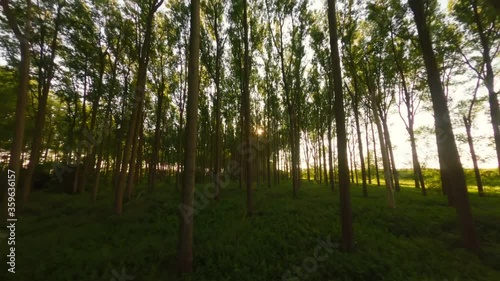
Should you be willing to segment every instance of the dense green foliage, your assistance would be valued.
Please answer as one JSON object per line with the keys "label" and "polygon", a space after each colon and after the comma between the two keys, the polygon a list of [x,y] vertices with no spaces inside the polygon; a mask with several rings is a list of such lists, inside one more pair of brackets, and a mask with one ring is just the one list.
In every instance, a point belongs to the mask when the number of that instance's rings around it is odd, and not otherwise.
{"label": "dense green foliage", "polygon": [[[51,189],[33,194],[31,205],[20,214],[17,232],[17,251],[18,261],[15,274],[8,280],[55,280],[59,281],[82,280],[111,280],[113,267],[119,274],[124,267],[126,273],[141,281],[156,280],[242,280],[280,280],[285,272],[301,265],[305,258],[312,257],[318,238],[324,240],[330,235],[333,243],[337,243],[340,236],[337,193],[333,194],[325,185],[303,182],[298,199],[292,199],[289,181],[273,188],[261,187],[255,189],[257,216],[245,219],[245,194],[233,183],[223,190],[224,201],[208,201],[195,217],[195,272],[181,279],[176,278],[171,268],[175,256],[178,226],[177,207],[180,196],[171,185],[163,185],[151,192],[139,190],[135,200],[129,202],[122,217],[111,215],[111,189],[103,189],[102,197],[93,205],[89,205],[88,198],[55,193]],[[318,262],[318,269],[309,275],[308,280],[433,280],[437,281],[450,280],[500,280],[500,214],[498,210],[500,195],[498,178],[483,170],[485,185],[496,188],[487,188],[488,197],[479,198],[476,193],[471,193],[471,203],[484,253],[480,259],[460,247],[456,217],[453,209],[446,206],[446,198],[440,195],[440,189],[431,187],[429,196],[422,197],[419,190],[407,186],[412,184],[411,173],[402,171],[403,190],[395,195],[399,205],[398,209],[386,208],[384,200],[385,192],[383,187],[369,186],[369,198],[363,198],[360,187],[353,186],[352,193],[356,247],[354,253],[344,253],[336,248],[325,262]],[[426,170],[426,178],[439,175],[436,171]]]}

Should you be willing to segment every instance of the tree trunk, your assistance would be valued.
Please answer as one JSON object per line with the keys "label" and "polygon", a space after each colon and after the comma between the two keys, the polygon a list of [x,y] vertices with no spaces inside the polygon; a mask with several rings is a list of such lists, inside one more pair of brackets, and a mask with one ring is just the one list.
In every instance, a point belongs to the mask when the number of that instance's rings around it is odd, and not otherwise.
{"label": "tree trunk", "polygon": [[310,161],[309,145],[307,136],[307,132],[304,133],[305,139],[305,152],[306,160],[307,178],[308,182],[312,181],[311,180],[310,173],[310,166],[309,159]]}
{"label": "tree trunk", "polygon": [[163,111],[163,102],[165,86],[163,79],[160,85],[157,93],[158,97],[156,115],[155,129],[154,138],[153,150],[151,158],[151,161],[149,169],[149,178],[148,187],[152,189],[155,185],[157,170],[158,161],[160,145],[161,141],[161,130]]}
{"label": "tree trunk", "polygon": [[357,134],[358,142],[359,154],[361,169],[362,184],[363,192],[363,196],[367,198],[367,189],[366,174],[364,158],[363,151],[362,138],[360,126],[359,121],[359,114],[357,110],[356,109],[354,113],[355,115],[355,119]]}
{"label": "tree trunk", "polygon": [[393,178],[395,187],[395,191],[398,192],[400,191],[400,187],[399,178],[398,172],[396,168],[395,159],[394,155],[391,141],[390,137],[389,128],[388,130],[386,115],[382,120],[382,121],[387,149],[390,162],[391,163],[392,173]]}
{"label": "tree trunk", "polygon": [[[328,170],[329,179],[331,191],[334,192],[335,189],[334,182],[333,159],[333,154],[332,133],[332,129],[331,118],[330,116],[330,121],[328,127],[328,134],[327,132],[328,140],[328,161],[329,165]],[[325,182],[327,182],[327,178],[325,173]],[[329,115],[333,114],[332,112],[328,112]],[[325,168],[326,170],[326,165]]]}
{"label": "tree trunk", "polygon": [[350,171],[351,183],[353,184],[355,183],[354,176],[354,169],[353,162],[354,164],[353,157],[353,152],[349,140],[347,144],[348,148],[349,160]]}
{"label": "tree trunk", "polygon": [[410,141],[412,152],[412,158],[414,173],[415,184],[416,188],[420,188],[422,189],[422,193],[425,197],[427,194],[426,188],[425,184],[422,171],[421,166],[419,162],[418,157],[416,146],[416,142],[414,134],[413,123],[413,119],[409,124]]}
{"label": "tree trunk", "polygon": [[326,157],[326,148],[324,140],[324,136],[323,135],[321,136],[322,144],[323,156],[323,160],[324,180],[325,183],[328,187],[328,177]]}
{"label": "tree trunk", "polygon": [[[191,28],[189,46],[188,98],[186,112],[187,110],[186,127],[186,139],[184,167],[182,187],[182,203],[179,207],[180,211],[180,221],[179,240],[177,256],[177,270],[181,273],[193,272],[193,206],[195,182],[196,157],[197,141],[198,98],[199,86],[199,63],[200,41],[200,0],[192,0],[191,5]],[[183,214],[183,210],[188,211]]]}
{"label": "tree trunk", "polygon": [[494,90],[494,81],[495,75],[492,66],[492,60],[490,56],[490,51],[491,47],[487,39],[481,20],[477,4],[477,0],[471,0],[472,5],[474,14],[474,21],[476,24],[479,35],[482,48],[482,55],[483,59],[486,69],[486,74],[484,80],[485,85],[488,91],[488,99],[490,107],[490,115],[491,123],[493,128],[496,152],[497,156],[498,168],[500,175],[500,109],[499,107],[497,94]]}
{"label": "tree trunk", "polygon": [[349,173],[347,153],[347,136],[345,124],[345,117],[342,88],[342,78],[338,45],[337,26],[335,0],[328,0],[328,15],[331,55],[333,70],[333,76],[335,96],[335,105],[334,103],[337,136],[339,179],[340,205],[340,211],[342,235],[342,245],[345,251],[352,251],[354,246],[353,231],[353,223],[350,194]]}
{"label": "tree trunk", "polygon": [[[214,105],[215,117],[216,121],[215,128],[215,159],[213,179],[215,188],[215,200],[219,200],[221,187],[221,182],[220,178],[221,170],[222,146],[222,128],[221,111],[220,107],[222,92],[221,94],[220,79],[221,59],[223,48],[221,41],[219,37],[218,26],[218,15],[216,14],[214,18],[214,27],[216,43],[217,45],[216,50],[215,77],[216,93]],[[217,9],[214,9],[217,14]]]}
{"label": "tree trunk", "polygon": [[[242,99],[243,109],[243,125],[244,133],[243,135],[245,144],[247,149],[251,149],[251,132],[250,99],[250,81],[251,61],[249,51],[249,42],[248,11],[248,5],[247,0],[244,0],[243,22],[244,34],[244,64],[243,95]],[[254,211],[253,210],[252,172],[251,161],[251,154],[247,153],[245,161],[246,172],[245,176],[246,192],[247,196],[246,205],[246,210],[247,216],[252,216]]]}
{"label": "tree trunk", "polygon": [[377,186],[380,186],[380,179],[378,165],[378,161],[376,147],[376,141],[373,127],[373,123],[371,121],[370,125],[371,127],[371,131],[373,143],[374,156],[375,170],[376,178],[377,182]]}
{"label": "tree trunk", "polygon": [[[105,58],[107,50],[99,54],[100,59],[99,70],[99,79],[97,88],[97,92],[94,93],[92,108],[92,112],[90,130],[90,134],[94,134],[97,118],[97,114],[99,107],[99,102],[100,98],[103,93],[103,82],[105,67]],[[81,191],[85,190],[89,171],[93,169],[95,162],[96,146],[100,145],[104,138],[102,135],[103,132],[96,132],[99,137],[97,142],[93,136],[89,137],[90,142],[88,146],[87,155],[84,165],[83,176],[79,188]]]}
{"label": "tree trunk", "polygon": [[[87,94],[88,84],[87,86],[88,73],[87,56],[86,58],[85,65],[83,89],[82,117],[82,122],[81,120],[80,128],[78,134],[79,139],[77,147],[76,163],[76,167],[74,175],[73,184],[73,193],[81,192],[85,191],[80,189],[79,188],[79,182],[81,175],[81,156],[83,152],[82,149],[83,144],[87,144],[87,140],[83,138],[86,127],[87,116],[86,111]],[[77,104],[74,105],[77,107]]]}
{"label": "tree trunk", "polygon": [[469,119],[465,116],[463,116],[463,120],[465,125],[467,135],[467,139],[473,163],[474,170],[478,191],[479,196],[484,197],[484,192],[480,171],[478,165],[477,157],[475,152],[471,131],[471,120]]}
{"label": "tree trunk", "polygon": [[417,28],[419,41],[427,71],[428,85],[430,89],[435,119],[436,134],[436,138],[438,149],[438,155],[440,159],[441,170],[445,170],[448,175],[454,175],[442,184],[450,184],[448,190],[452,190],[456,210],[461,228],[463,243],[470,250],[477,253],[480,251],[479,241],[477,236],[470,206],[464,171],[461,164],[451,124],[447,105],[447,101],[441,84],[439,70],[434,53],[429,29],[427,25],[424,4],[422,0],[409,0],[410,7],[413,12]]}
{"label": "tree trunk", "polygon": [[[387,150],[387,146],[384,139],[384,132],[380,115],[381,111],[379,107],[377,92],[381,91],[380,90],[379,83],[375,83],[373,77],[371,77],[369,72],[365,72],[367,84],[368,91],[370,96],[371,107],[373,115],[373,120],[376,124],[379,138],[379,144],[381,152],[383,165],[385,183],[387,192],[387,203],[390,208],[396,208],[394,197],[393,183],[389,155]],[[380,80],[380,77],[375,78]]]}
{"label": "tree trunk", "polygon": [[366,146],[367,164],[367,172],[368,172],[367,176],[368,180],[368,184],[372,185],[371,176],[371,167],[370,158],[369,145],[369,141],[368,124],[368,120],[365,124],[365,128]]}
{"label": "tree trunk", "polygon": [[[20,54],[21,58],[19,68],[19,78],[20,76],[16,106],[13,140],[10,152],[9,167],[8,169],[14,172],[15,178],[15,185],[16,187],[20,177],[19,172],[22,166],[21,155],[24,142],[24,135],[26,120],[26,110],[28,101],[28,97],[30,74],[30,61],[31,59],[29,38],[31,37],[31,1],[27,0],[26,15],[24,21],[24,34],[20,31],[17,24],[17,20],[14,14],[10,9],[9,0],[2,0],[0,4],[3,8],[4,13],[10,26],[20,43]],[[1,207],[2,205],[1,224],[3,225],[8,217],[8,189],[11,188],[6,182],[2,194]]]}
{"label": "tree trunk", "polygon": [[134,130],[135,134],[132,145],[132,149],[131,156],[129,164],[129,171],[127,175],[127,179],[125,188],[126,198],[127,202],[131,200],[132,193],[135,183],[135,179],[139,172],[137,163],[139,162],[138,156],[138,152],[140,148],[139,140],[141,128],[143,123],[143,118],[144,112],[141,112],[140,117],[136,121]]}
{"label": "tree trunk", "polygon": [[[101,170],[101,166],[103,159],[104,147],[107,146],[110,140],[110,134],[112,121],[111,114],[111,105],[112,97],[109,97],[106,109],[106,113],[105,118],[107,127],[106,128],[106,133],[103,141],[99,146],[98,156],[96,166],[95,181],[92,190],[92,201],[95,202],[97,198],[98,190],[100,182]],[[112,89],[114,89],[115,73],[114,71],[112,82]],[[109,167],[109,161],[107,161],[106,168],[106,174]],[[110,91],[113,92],[113,90]],[[116,63],[115,66],[116,68]]]}
{"label": "tree trunk", "polygon": [[136,134],[136,124],[141,116],[143,109],[143,103],[145,96],[145,90],[147,71],[149,60],[149,55],[151,42],[153,19],[154,21],[154,14],[164,1],[162,0],[155,0],[148,8],[146,28],[141,50],[139,52],[139,63],[137,81],[135,91],[135,97],[134,106],[130,120],[124,149],[123,150],[123,157],[121,165],[121,170],[119,176],[118,183],[115,189],[115,199],[114,210],[117,215],[122,215],[123,197],[127,176],[127,168],[131,159],[133,141]]}
{"label": "tree trunk", "polygon": [[57,9],[57,14],[55,20],[54,32],[50,47],[51,49],[50,58],[45,71],[41,71],[38,81],[42,87],[42,91],[40,94],[38,101],[38,107],[36,115],[34,132],[29,164],[28,165],[26,174],[24,177],[24,182],[22,190],[22,199],[23,203],[26,203],[30,194],[33,183],[33,177],[35,169],[38,164],[42,147],[42,141],[45,124],[45,118],[46,114],[47,102],[52,80],[54,75],[54,60],[56,53],[58,32],[59,34],[60,18],[62,6],[61,3]]}

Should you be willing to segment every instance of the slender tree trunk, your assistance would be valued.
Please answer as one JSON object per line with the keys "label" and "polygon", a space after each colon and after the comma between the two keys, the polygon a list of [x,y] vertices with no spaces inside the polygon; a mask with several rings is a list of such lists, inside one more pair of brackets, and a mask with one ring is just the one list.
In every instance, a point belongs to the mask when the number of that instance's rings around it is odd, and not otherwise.
{"label": "slender tree trunk", "polygon": [[[103,142],[99,146],[98,156],[96,166],[95,181],[92,190],[92,201],[95,202],[97,198],[98,190],[100,182],[101,170],[102,160],[103,162],[104,147],[107,146],[110,140],[111,122],[112,122],[111,117],[111,102],[113,98],[109,97],[106,109],[106,118],[105,116],[106,124],[105,122],[106,127],[106,131]],[[109,161],[107,161],[106,168],[106,175],[109,168]],[[112,84],[114,85],[115,78],[112,78]],[[114,87],[112,86],[112,90]]]}
{"label": "slender tree trunk", "polygon": [[323,173],[321,161],[322,161],[322,149],[320,139],[320,134],[318,129],[317,145],[318,149],[318,168],[319,182],[321,185],[322,181],[322,175]]}
{"label": "slender tree trunk", "polygon": [[422,189],[422,192],[425,197],[427,194],[426,188],[420,163],[419,163],[417,151],[416,146],[416,142],[414,134],[413,125],[413,119],[409,124],[410,141],[412,152],[413,167],[414,169],[415,186]]}
{"label": "slender tree trunk", "polygon": [[126,196],[126,200],[130,202],[135,182],[135,180],[139,173],[138,167],[137,163],[139,162],[138,156],[140,147],[139,141],[140,133],[143,122],[143,118],[144,112],[141,112],[141,116],[136,120],[135,126],[136,126],[134,130],[135,134],[134,139],[132,145],[132,151],[129,166],[129,171],[127,175],[126,188],[125,186]]}
{"label": "slender tree trunk", "polygon": [[391,142],[389,130],[387,125],[387,121],[386,117],[382,119],[382,122],[384,130],[385,139],[387,147],[388,154],[391,165],[393,178],[395,187],[395,191],[398,192],[400,191],[400,187],[398,171],[397,172],[396,166],[395,159]]}
{"label": "slender tree trunk", "polygon": [[78,185],[81,175],[81,156],[83,152],[82,149],[83,144],[87,144],[87,139],[84,139],[84,132],[86,128],[87,115],[86,112],[87,92],[88,66],[87,64],[88,62],[86,57],[84,76],[83,94],[82,113],[82,120],[80,126],[79,132],[78,133],[79,139],[77,147],[76,163],[76,167],[74,175],[73,184],[73,193],[83,192],[83,190],[79,189]]}
{"label": "slender tree trunk", "polygon": [[465,116],[463,116],[463,120],[465,125],[467,135],[467,139],[470,151],[473,164],[476,181],[478,189],[478,192],[479,196],[484,197],[484,192],[480,171],[478,165],[477,157],[475,152],[471,131],[471,120],[469,119]]}
{"label": "slender tree trunk", "polygon": [[112,178],[112,182],[113,190],[118,184],[118,182],[123,153],[122,146],[122,141],[125,128],[125,112],[127,101],[128,85],[128,75],[130,71],[130,67],[125,76],[124,89],[123,94],[124,92],[124,101],[122,104],[120,122],[119,129],[117,130],[116,141],[116,148],[114,165]]}
{"label": "slender tree trunk", "polygon": [[[268,188],[272,187],[271,186],[271,151],[272,139],[270,143],[269,139],[266,145],[267,147],[267,174]],[[269,123],[270,121],[268,118],[268,130],[270,127]]]}
{"label": "slender tree trunk", "polygon": [[374,120],[376,124],[378,132],[380,148],[382,156],[383,167],[384,171],[384,176],[387,192],[387,203],[390,208],[396,208],[395,203],[393,189],[393,183],[389,157],[386,144],[384,138],[383,130],[382,126],[378,112],[379,111],[378,106],[376,102],[376,97],[374,92],[371,92],[371,96],[373,109],[372,108]]}
{"label": "slender tree trunk", "polygon": [[[332,134],[332,128],[331,121],[328,127],[328,134],[327,132],[328,138],[328,160],[329,164],[328,171],[329,171],[328,175],[329,175],[330,186],[332,193],[335,189],[334,188],[334,183],[333,158],[333,153]],[[333,114],[330,110],[329,115]],[[326,173],[325,176],[325,182],[327,182],[326,179]],[[328,118],[331,119],[331,118],[332,117]],[[325,168],[326,170],[326,165]]]}
{"label": "slender tree trunk", "polygon": [[347,136],[345,122],[345,117],[342,88],[342,76],[341,72],[339,51],[338,44],[337,28],[336,9],[336,0],[328,0],[328,15],[331,55],[333,70],[333,77],[335,96],[335,105],[334,103],[337,136],[339,177],[340,208],[340,212],[342,235],[342,245],[345,251],[352,251],[354,246],[353,231],[353,222],[351,204],[350,191],[349,176],[347,152]]}
{"label": "slender tree trunk", "polygon": [[[422,173],[420,167],[417,154],[415,138],[414,137],[414,130],[413,128],[415,111],[414,110],[414,102],[410,95],[410,93],[407,86],[405,73],[398,57],[394,40],[394,35],[391,24],[391,36],[392,48],[395,58],[395,63],[401,78],[401,82],[404,94],[404,102],[406,106],[408,123],[407,129],[409,133],[410,137],[410,141],[412,152],[412,157],[415,186],[416,188],[420,188],[420,184],[422,184],[422,191],[424,196],[426,196],[426,191]],[[399,180],[396,180],[396,191],[400,190],[399,189]],[[391,156],[394,162],[393,151],[391,146]],[[396,171],[395,175],[398,176]]]}
{"label": "slender tree trunk", "polygon": [[[371,107],[373,115],[373,119],[377,127],[378,134],[379,138],[379,142],[382,158],[384,174],[385,183],[387,192],[387,203],[390,208],[396,208],[394,197],[393,183],[390,163],[389,154],[387,150],[387,145],[384,139],[384,132],[380,115],[378,115],[382,112],[379,107],[378,98],[379,96],[376,94],[380,92],[380,76],[373,78],[369,72],[365,72],[366,78],[367,83],[366,83],[370,97]],[[373,80],[377,79],[377,83]]]}
{"label": "slender tree trunk", "polygon": [[130,120],[124,149],[123,150],[123,157],[121,165],[121,170],[119,175],[118,184],[115,189],[115,200],[114,209],[116,214],[120,215],[122,214],[123,198],[127,176],[127,168],[131,159],[133,141],[136,134],[136,127],[137,120],[141,117],[143,109],[143,103],[145,96],[145,92],[147,69],[149,61],[149,55],[151,42],[153,19],[154,21],[154,14],[164,1],[162,0],[155,0],[148,7],[146,28],[144,38],[139,55],[139,63],[137,81],[136,85],[134,106]]}
{"label": "slender tree trunk", "polygon": [[[22,167],[21,157],[24,141],[24,135],[26,120],[26,110],[28,101],[28,97],[30,74],[30,64],[31,56],[30,52],[31,46],[29,39],[31,36],[31,1],[27,0],[26,13],[24,20],[24,35],[19,29],[15,15],[10,9],[9,0],[2,0],[0,4],[10,26],[20,43],[20,54],[21,58],[19,68],[19,81],[18,94],[16,104],[14,131],[12,145],[10,151],[9,170],[14,172],[8,175],[15,174],[15,185],[16,187],[20,177],[19,172]],[[1,220],[0,224],[5,225],[8,212],[8,189],[12,187],[5,181],[4,190],[2,194],[1,204],[2,208]]]}
{"label": "slender tree trunk", "polygon": [[359,114],[357,110],[355,112],[355,119],[357,134],[358,142],[359,154],[361,169],[362,184],[363,192],[363,196],[367,198],[367,189],[366,174],[364,158],[363,151],[362,138],[360,126],[359,121]]}
{"label": "slender tree trunk", "polygon": [[[334,106],[334,97],[335,93],[334,91],[334,87],[332,87],[334,78],[333,79],[332,71],[329,71],[326,81],[326,85],[328,92],[328,104],[327,119],[328,125],[327,129],[328,145],[328,152],[329,176],[331,191],[334,192],[335,183],[334,174],[334,165],[333,146],[332,142],[333,136],[333,126],[334,110],[333,112]],[[325,181],[328,185],[326,174],[325,175]]]}
{"label": "slender tree trunk", "polygon": [[88,145],[87,154],[84,164],[83,176],[81,178],[78,189],[82,192],[84,191],[86,187],[89,170],[93,170],[95,164],[96,146],[100,145],[104,138],[103,131],[97,132],[98,139],[96,140],[93,134],[95,130],[97,118],[97,114],[99,107],[99,101],[101,96],[103,92],[103,83],[105,67],[105,59],[107,50],[99,54],[100,59],[99,62],[99,77],[97,89],[97,92],[93,94],[92,112],[91,119],[90,132],[91,136],[86,135],[89,141]]}
{"label": "slender tree trunk", "polygon": [[[243,22],[244,36],[244,76],[242,104],[243,104],[243,114],[244,142],[249,150],[250,149],[251,143],[251,130],[250,107],[250,81],[251,61],[249,51],[249,42],[248,11],[248,5],[247,0],[244,0]],[[251,164],[251,154],[247,153],[245,161],[246,161],[246,191],[247,195],[246,206],[246,210],[247,216],[252,216],[254,211],[253,208],[252,173]]]}
{"label": "slender tree trunk", "polygon": [[367,172],[368,172],[367,176],[368,180],[368,184],[372,185],[371,176],[371,165],[370,158],[369,145],[369,141],[368,124],[368,120],[365,124],[365,128],[366,146],[367,164]]}
{"label": "slender tree trunk", "polygon": [[153,150],[151,158],[151,161],[149,169],[149,178],[148,187],[152,189],[155,185],[157,170],[158,161],[161,139],[161,130],[163,111],[163,100],[164,96],[165,84],[162,76],[162,81],[158,89],[158,94],[157,92],[158,97],[156,115],[155,129],[154,138]]}
{"label": "slender tree trunk", "polygon": [[310,166],[309,159],[310,161],[309,145],[308,141],[307,132],[304,133],[305,139],[305,148],[306,160],[307,178],[308,182],[312,181],[311,180],[310,173]]}
{"label": "slender tree trunk", "polygon": [[490,115],[491,123],[493,128],[495,144],[499,173],[500,175],[500,109],[498,101],[498,94],[494,90],[494,82],[495,74],[492,67],[492,60],[490,56],[490,51],[491,47],[488,42],[480,16],[480,13],[477,4],[477,0],[471,0],[474,16],[474,21],[476,24],[482,47],[482,54],[483,60],[485,64],[486,70],[486,74],[484,78],[484,82],[486,87],[488,91],[488,99],[490,107]]}
{"label": "slender tree trunk", "polygon": [[376,141],[373,127],[373,123],[370,123],[371,129],[372,138],[373,142],[374,158],[375,167],[375,171],[377,183],[377,186],[380,186],[380,179],[378,165],[378,161],[376,147]]}
{"label": "slender tree trunk", "polygon": [[[273,159],[273,167],[274,165],[273,174],[273,183],[275,187],[278,183],[279,185],[279,151],[277,145],[278,145],[278,141],[275,139],[273,139],[272,143],[274,144]],[[276,133],[273,135],[277,135]]]}
{"label": "slender tree trunk", "polygon": [[42,141],[45,124],[46,111],[48,98],[52,80],[54,75],[54,60],[56,53],[58,32],[59,34],[60,18],[62,6],[60,3],[57,9],[57,14],[55,19],[54,34],[51,43],[51,51],[49,61],[45,71],[40,73],[42,77],[39,77],[39,82],[43,88],[38,100],[38,107],[36,115],[34,132],[29,164],[28,165],[26,174],[24,177],[24,184],[22,190],[22,199],[23,203],[26,203],[31,192],[31,188],[33,185],[33,177],[35,169],[38,164],[42,147]]}
{"label": "slender tree trunk", "polygon": [[[182,203],[179,207],[180,211],[179,220],[180,218],[179,239],[177,258],[177,270],[182,273],[193,271],[193,206],[195,182],[196,157],[197,139],[198,100],[199,84],[199,63],[200,41],[200,0],[192,0],[191,5],[191,29],[189,47],[188,98],[186,112],[187,110],[186,131],[186,144],[183,176],[184,176],[182,192]],[[187,214],[182,212],[187,209]]]}
{"label": "slender tree trunk", "polygon": [[453,132],[447,105],[447,101],[441,84],[439,70],[432,46],[432,43],[425,12],[424,2],[421,0],[409,0],[410,7],[413,12],[417,28],[419,41],[427,71],[428,85],[430,89],[434,112],[436,132],[436,138],[438,149],[438,155],[440,159],[440,170],[446,170],[446,174],[453,175],[450,179],[442,184],[450,184],[447,190],[452,190],[454,203],[461,228],[463,242],[467,249],[477,253],[480,252],[479,240],[476,233],[469,200],[464,171],[461,163]]}
{"label": "slender tree trunk", "polygon": [[348,149],[349,159],[350,172],[351,182],[353,185],[355,182],[354,177],[353,154],[351,146],[349,140],[347,144]]}
{"label": "slender tree trunk", "polygon": [[[356,154],[355,140],[353,139],[352,145],[353,159],[353,169],[355,177],[355,182],[358,187],[359,185],[359,178],[357,172]],[[354,138],[354,135],[353,136]]]}
{"label": "slender tree trunk", "polygon": [[221,111],[220,107],[221,99],[220,75],[222,50],[221,41],[219,37],[218,28],[218,20],[217,9],[215,9],[214,26],[217,48],[215,72],[215,76],[216,94],[214,106],[215,114],[215,154],[214,177],[213,179],[215,188],[215,200],[219,200],[221,187],[220,175],[221,171],[222,145],[222,128]]}
{"label": "slender tree trunk", "polygon": [[137,173],[135,179],[135,186],[139,185],[141,183],[144,176],[143,157],[145,149],[145,145],[144,126],[145,118],[143,113],[142,121],[140,125],[139,137],[138,156],[137,154],[136,169]]}
{"label": "slender tree trunk", "polygon": [[323,159],[324,178],[324,181],[327,186],[328,186],[328,175],[327,171],[326,156],[326,148],[324,140],[324,136],[322,135],[321,139],[322,141]]}
{"label": "slender tree trunk", "polygon": [[318,182],[318,152],[317,145],[313,139],[311,144],[312,146],[313,164],[314,178],[314,182]]}

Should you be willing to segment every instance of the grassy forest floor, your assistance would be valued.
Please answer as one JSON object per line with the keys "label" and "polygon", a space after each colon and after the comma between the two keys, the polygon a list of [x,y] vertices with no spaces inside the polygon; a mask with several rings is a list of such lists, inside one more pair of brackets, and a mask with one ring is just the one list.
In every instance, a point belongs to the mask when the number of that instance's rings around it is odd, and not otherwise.
{"label": "grassy forest floor", "polygon": [[[356,248],[353,253],[343,253],[336,245],[340,237],[339,206],[338,192],[333,193],[324,185],[304,181],[297,200],[292,198],[291,184],[287,182],[274,187],[260,186],[255,191],[256,216],[245,218],[245,192],[233,184],[223,189],[220,201],[207,200],[195,217],[194,235],[195,272],[188,276],[176,277],[171,269],[175,257],[179,222],[178,215],[179,193],[171,186],[163,185],[150,192],[137,191],[135,199],[125,204],[123,217],[112,215],[113,198],[111,187],[103,188],[96,203],[91,203],[90,195],[68,195],[46,190],[33,193],[29,205],[19,212],[16,228],[16,273],[3,278],[4,269],[0,276],[0,280],[67,281],[132,280],[136,281],[171,280],[222,281],[226,280],[247,281],[288,280],[282,276],[290,269],[289,280],[429,280],[444,281],[481,280],[500,281],[500,186],[498,176],[485,177],[487,197],[480,198],[473,188],[474,182],[472,177],[470,197],[477,228],[484,254],[480,258],[461,248],[455,210],[447,206],[447,201],[438,188],[431,188],[427,197],[423,197],[420,190],[410,187],[412,183],[408,173],[402,172],[403,189],[396,196],[397,209],[389,209],[386,205],[385,187],[369,186],[369,198],[363,198],[361,187],[353,185],[351,190]],[[1,264],[5,265],[6,243],[1,243]],[[320,252],[321,261],[313,260],[317,246],[324,247]],[[118,278],[123,272],[131,278]],[[297,278],[296,267],[301,268]]]}

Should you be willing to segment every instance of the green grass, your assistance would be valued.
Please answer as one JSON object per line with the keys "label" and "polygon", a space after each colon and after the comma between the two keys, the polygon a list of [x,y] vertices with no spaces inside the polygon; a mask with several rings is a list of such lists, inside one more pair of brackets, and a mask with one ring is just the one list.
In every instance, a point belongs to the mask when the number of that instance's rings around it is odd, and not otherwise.
{"label": "green grass", "polygon": [[[172,270],[176,249],[179,222],[177,212],[179,194],[170,186],[160,186],[151,193],[146,192],[124,206],[124,214],[120,218],[112,214],[112,192],[109,188],[102,191],[96,204],[91,204],[89,195],[75,195],[59,194],[48,191],[34,193],[28,206],[20,212],[16,230],[16,274],[6,276],[11,280],[89,281],[112,280],[112,270],[119,272],[125,267],[127,274],[136,276],[134,281],[172,280],[221,281],[227,280],[246,281],[281,280],[284,273],[313,255],[318,238],[326,240],[329,234],[336,243],[340,240],[339,197],[323,185],[304,182],[298,199],[293,199],[290,182],[270,188],[260,187],[255,190],[255,206],[258,214],[250,218],[245,217],[245,192],[234,185],[224,188],[220,202],[210,201],[195,217],[194,246],[195,272],[178,278]],[[396,194],[397,208],[393,210],[386,207],[385,188],[369,186],[369,198],[362,198],[360,186],[351,188],[356,248],[353,253],[344,253],[336,248],[325,261],[318,262],[318,268],[302,280],[443,280],[500,280],[500,195],[490,192],[489,197],[481,198],[475,194],[470,195],[473,212],[484,255],[480,258],[461,248],[455,210],[446,206],[446,200],[436,187],[426,198],[418,190],[404,185],[402,191]],[[4,275],[6,246],[2,242],[0,261]],[[402,182],[412,184],[411,178],[402,175]]]}

